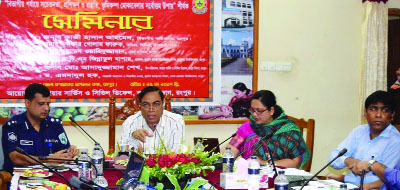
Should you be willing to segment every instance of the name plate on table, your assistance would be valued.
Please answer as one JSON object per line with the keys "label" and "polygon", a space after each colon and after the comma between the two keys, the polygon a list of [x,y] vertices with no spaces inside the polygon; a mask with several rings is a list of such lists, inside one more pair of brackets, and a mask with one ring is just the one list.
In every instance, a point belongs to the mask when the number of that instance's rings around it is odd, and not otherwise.
{"label": "name plate on table", "polygon": [[233,173],[221,173],[220,176],[220,186],[225,189],[248,189],[247,186],[247,175],[243,176],[244,175],[240,175]]}

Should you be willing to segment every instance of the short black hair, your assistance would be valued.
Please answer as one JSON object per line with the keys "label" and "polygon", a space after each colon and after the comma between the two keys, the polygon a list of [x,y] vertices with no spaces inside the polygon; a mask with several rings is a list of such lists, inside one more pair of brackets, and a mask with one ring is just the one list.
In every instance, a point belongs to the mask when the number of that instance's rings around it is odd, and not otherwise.
{"label": "short black hair", "polygon": [[37,83],[31,83],[25,90],[25,94],[24,96],[26,100],[32,101],[34,98],[36,93],[38,93],[42,95],[44,97],[50,97],[50,90],[45,86],[41,84]]}
{"label": "short black hair", "polygon": [[396,102],[392,95],[388,92],[379,90],[380,91],[377,91],[368,96],[365,102],[365,109],[367,110],[370,105],[373,104],[377,103],[381,103],[388,107],[391,111],[392,112],[394,112],[396,108]]}
{"label": "short black hair", "polygon": [[283,111],[282,111],[281,107],[276,105],[276,98],[274,94],[271,91],[267,90],[261,90],[254,93],[254,94],[251,98],[251,100],[257,99],[258,100],[270,111],[272,106],[273,108],[274,106],[274,113],[272,117],[275,119],[281,115]]}
{"label": "short black hair", "polygon": [[141,104],[142,100],[142,99],[147,93],[152,92],[158,92],[160,96],[162,102],[164,99],[164,95],[162,91],[157,87],[153,86],[148,86],[144,88],[143,88],[139,94],[139,101]]}

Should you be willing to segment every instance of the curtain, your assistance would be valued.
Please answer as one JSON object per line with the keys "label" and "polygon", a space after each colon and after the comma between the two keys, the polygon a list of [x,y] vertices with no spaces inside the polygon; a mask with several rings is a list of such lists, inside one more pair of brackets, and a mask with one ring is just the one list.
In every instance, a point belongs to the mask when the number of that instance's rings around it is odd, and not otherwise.
{"label": "curtain", "polygon": [[372,93],[378,90],[387,90],[387,50],[388,16],[388,8],[387,4],[383,1],[377,1],[370,0],[363,3],[364,14],[362,26],[362,43],[363,47],[362,58],[362,71],[361,94],[361,106],[364,113],[364,102],[366,98]]}

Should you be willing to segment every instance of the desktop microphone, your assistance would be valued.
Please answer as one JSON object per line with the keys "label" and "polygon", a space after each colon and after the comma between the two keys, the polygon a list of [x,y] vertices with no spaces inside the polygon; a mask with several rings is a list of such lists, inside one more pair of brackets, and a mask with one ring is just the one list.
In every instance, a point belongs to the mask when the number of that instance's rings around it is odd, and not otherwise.
{"label": "desktop microphone", "polygon": [[98,142],[90,135],[80,126],[72,116],[69,117],[70,121],[71,121],[83,131],[95,144],[95,145],[99,145],[103,154],[103,159],[105,159],[105,155],[104,150],[100,144],[99,142]]}
{"label": "desktop microphone", "polygon": [[257,145],[256,150],[262,145],[260,142],[265,139],[269,139],[270,138],[275,134],[276,130],[274,131],[268,135],[266,135],[258,140],[257,143],[255,143],[250,146],[249,147],[242,151],[236,156],[235,160],[244,153],[251,148],[252,148]]}
{"label": "desktop microphone", "polygon": [[222,142],[217,145],[217,147],[218,147],[224,143],[228,140],[236,136],[236,132],[234,133],[229,137]]}
{"label": "desktop microphone", "polygon": [[154,124],[153,127],[155,130],[155,131],[159,137],[160,139],[161,144],[163,147],[165,151],[165,153],[168,153],[168,151],[163,141],[163,140],[160,135],[156,127],[157,125],[158,124]]}
{"label": "desktop microphone", "polygon": [[34,158],[34,157],[30,155],[25,151],[21,148],[19,147],[15,147],[16,151],[28,157],[33,160],[37,163],[48,169],[50,171],[56,174],[62,178],[66,183],[67,181],[68,186],[72,189],[71,183],[62,175],[58,172],[47,166],[38,160]]}
{"label": "desktop microphone", "polygon": [[78,189],[91,190],[107,189],[108,188],[104,188],[99,186],[98,187],[93,185],[91,185],[87,183],[82,181],[76,176],[72,175],[69,179],[69,183],[74,187]]}
{"label": "desktop microphone", "polygon": [[305,186],[315,177],[327,167],[338,158],[345,154],[347,151],[347,149],[345,148],[343,149],[339,152],[337,156],[330,161],[321,169],[310,178],[301,186],[300,190],[302,190],[304,187]]}
{"label": "desktop microphone", "polygon": [[97,175],[97,171],[98,172],[96,167],[92,161],[88,160],[82,160],[77,158],[75,159],[70,159],[56,158],[52,158],[39,156],[39,160],[53,160],[68,161],[72,161],[76,163],[78,165],[79,165],[78,162],[86,162],[90,163],[91,166],[94,167],[94,168],[96,172]]}
{"label": "desktop microphone", "polygon": [[364,170],[362,170],[361,177],[360,186],[360,190],[363,190],[364,180],[365,175],[366,171]]}

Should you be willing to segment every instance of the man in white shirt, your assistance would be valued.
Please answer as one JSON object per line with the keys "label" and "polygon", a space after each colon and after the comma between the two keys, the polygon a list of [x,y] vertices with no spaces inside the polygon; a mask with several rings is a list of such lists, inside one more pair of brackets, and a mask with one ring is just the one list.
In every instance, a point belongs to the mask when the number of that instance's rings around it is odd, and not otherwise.
{"label": "man in white shirt", "polygon": [[181,115],[173,113],[163,109],[163,101],[164,97],[163,93],[159,88],[152,86],[145,87],[139,94],[140,111],[126,119],[123,124],[123,132],[120,140],[120,144],[127,144],[136,151],[143,152],[146,154],[155,154],[157,150],[170,151],[178,153],[182,144],[184,144],[185,134],[185,127],[183,118]]}

